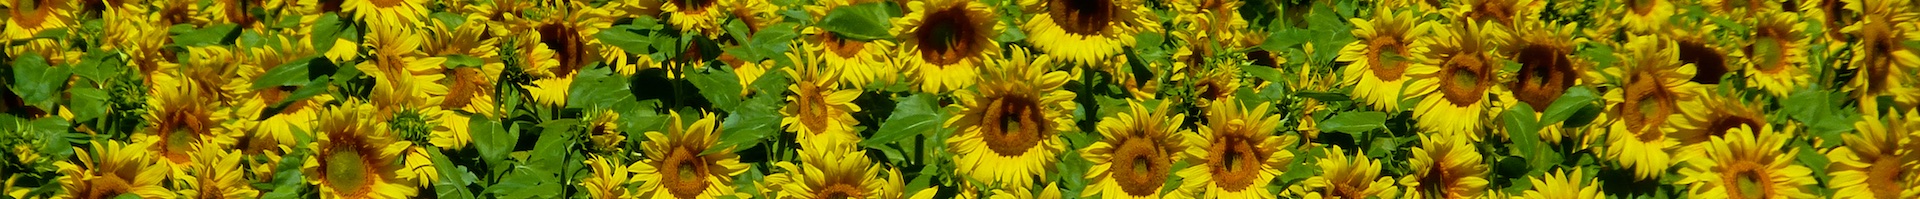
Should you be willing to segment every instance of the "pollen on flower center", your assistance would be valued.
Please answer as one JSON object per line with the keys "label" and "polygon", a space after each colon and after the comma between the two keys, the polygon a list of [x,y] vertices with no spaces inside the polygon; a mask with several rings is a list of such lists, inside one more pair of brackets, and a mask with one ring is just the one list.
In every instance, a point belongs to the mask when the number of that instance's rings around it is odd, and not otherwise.
{"label": "pollen on flower center", "polygon": [[343,193],[356,193],[361,192],[364,187],[369,184],[367,165],[366,160],[357,149],[348,148],[346,149],[334,150],[326,156],[325,167],[325,175],[327,183],[337,191]]}
{"label": "pollen on flower center", "polygon": [[1216,184],[1228,191],[1238,191],[1250,188],[1261,169],[1259,165],[1264,158],[1255,149],[1258,141],[1241,135],[1222,133],[1208,150],[1213,156],[1208,158],[1208,163]]}
{"label": "pollen on flower center", "polygon": [[1441,96],[1456,106],[1463,106],[1473,104],[1480,101],[1484,97],[1486,88],[1493,80],[1490,68],[1486,60],[1477,53],[1471,53],[1464,55],[1457,55],[1443,64],[1442,77],[1449,78],[1450,81],[1442,81],[1441,90],[1445,95]]}
{"label": "pollen on flower center", "polygon": [[1527,103],[1536,111],[1545,111],[1547,107],[1568,89],[1572,86],[1576,75],[1570,60],[1565,56],[1568,52],[1567,50],[1543,45],[1528,45],[1520,50],[1519,54],[1514,58],[1522,65],[1513,86],[1514,90],[1513,94],[1519,100]]}
{"label": "pollen on flower center", "polygon": [[1152,196],[1166,180],[1171,166],[1167,154],[1163,153],[1155,144],[1145,139],[1135,138],[1124,140],[1114,152],[1111,163],[1113,168],[1108,171],[1115,181],[1126,194],[1134,196]]}
{"label": "pollen on flower center", "polygon": [[1107,28],[1115,16],[1116,6],[1109,0],[1050,0],[1050,13],[1054,22],[1069,33],[1081,35],[1097,35]]}
{"label": "pollen on flower center", "polygon": [[998,99],[993,100],[988,108],[984,118],[982,117],[981,136],[991,150],[1002,156],[1015,156],[1022,155],[1035,146],[1048,135],[1048,131],[1052,126],[1044,116],[1044,112],[1035,99],[1023,96],[1003,96]]}
{"label": "pollen on flower center", "polygon": [[688,148],[680,147],[674,147],[659,167],[660,173],[665,175],[662,180],[669,193],[680,198],[693,198],[702,194],[710,182],[706,181],[705,174],[709,173],[704,160],[697,155],[698,152]]}
{"label": "pollen on flower center", "polygon": [[975,38],[980,30],[973,26],[974,22],[964,4],[934,11],[927,13],[924,23],[913,33],[918,41],[922,59],[936,65],[951,65],[959,62],[980,50],[976,43],[979,38]]}

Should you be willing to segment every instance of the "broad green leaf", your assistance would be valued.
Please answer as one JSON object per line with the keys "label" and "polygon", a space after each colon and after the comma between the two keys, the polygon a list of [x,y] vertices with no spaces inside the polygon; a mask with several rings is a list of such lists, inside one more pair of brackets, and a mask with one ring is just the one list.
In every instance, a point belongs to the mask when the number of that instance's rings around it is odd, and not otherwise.
{"label": "broad green leaf", "polygon": [[565,164],[572,163],[565,160],[576,158],[583,159],[583,154],[573,153],[574,145],[580,143],[575,140],[586,140],[581,136],[580,121],[575,119],[558,119],[544,122],[538,125],[542,129],[527,160],[523,165],[535,170],[557,173]]}
{"label": "broad green leaf", "polygon": [[615,27],[595,33],[594,37],[600,41],[619,48],[629,53],[644,54],[651,51],[647,48],[652,44],[652,38],[630,31],[632,29],[627,26],[613,26]]}
{"label": "broad green leaf", "polygon": [[1323,102],[1334,102],[1347,101],[1351,100],[1351,97],[1343,93],[1335,92],[1320,92],[1305,91],[1293,93],[1295,96],[1304,97],[1322,101]]}
{"label": "broad green leaf", "polygon": [[566,106],[570,108],[610,107],[617,103],[631,101],[637,99],[632,93],[626,78],[612,74],[610,68],[600,67],[580,71],[576,73],[574,82],[569,89]]}
{"label": "broad green leaf", "polygon": [[472,138],[472,146],[479,154],[482,160],[491,165],[499,165],[506,164],[505,159],[507,154],[514,149],[519,136],[517,132],[508,131],[499,123],[492,118],[482,117],[470,117],[470,130]]}
{"label": "broad green leaf", "polygon": [[[1283,75],[1281,71],[1268,66],[1247,64],[1241,66],[1241,69],[1254,77],[1271,82],[1293,82],[1286,79],[1287,75]],[[1244,90],[1251,90],[1249,89],[1241,89]]]}
{"label": "broad green leaf", "polygon": [[1565,92],[1565,93],[1550,104],[1545,111],[1539,122],[1544,125],[1563,121],[1570,117],[1595,100],[1599,100],[1599,96],[1589,88],[1582,86],[1575,86]]}
{"label": "broad green leaf", "polygon": [[74,115],[73,121],[87,121],[107,114],[110,109],[107,101],[109,97],[105,91],[99,89],[84,87],[77,87],[69,90],[72,99],[69,103],[69,107]]}
{"label": "broad green leaf", "polygon": [[334,38],[338,37],[337,33],[345,29],[345,25],[341,24],[337,14],[329,12],[319,16],[309,30],[311,33],[310,37],[312,38],[310,41],[313,48],[319,50],[331,49],[336,41]]}
{"label": "broad green leaf", "polygon": [[95,82],[106,82],[117,76],[127,68],[117,51],[94,51],[89,53],[83,58],[87,61],[82,62],[75,66],[73,74]]}
{"label": "broad green leaf", "polygon": [[1386,112],[1367,111],[1365,112],[1347,112],[1338,114],[1327,120],[1322,122],[1320,126],[1320,130],[1327,131],[1342,132],[1355,134],[1377,129],[1385,128],[1385,122],[1387,118]]}
{"label": "broad green leaf", "polygon": [[691,69],[686,75],[686,79],[692,83],[698,89],[700,94],[713,104],[713,108],[724,109],[731,109],[739,105],[742,99],[740,95],[742,88],[737,77],[730,71],[723,71],[724,66],[709,70]]}
{"label": "broad green leaf", "polygon": [[762,95],[750,100],[726,116],[721,123],[721,138],[716,146],[702,152],[703,155],[715,152],[731,152],[724,149],[740,150],[753,147],[768,137],[780,133],[779,125],[782,117],[779,110],[784,98],[772,95]]}
{"label": "broad green leaf", "polygon": [[1535,113],[1530,106],[1524,102],[1516,102],[1519,103],[1501,114],[1501,117],[1508,135],[1509,139],[1523,150],[1545,150],[1538,147],[1540,140],[1537,133],[1541,125],[1534,118]]}
{"label": "broad green leaf", "polygon": [[56,110],[56,104],[64,86],[71,75],[67,68],[50,66],[46,60],[41,55],[28,53],[15,58],[13,62],[13,80],[12,89],[26,104],[45,110]]}
{"label": "broad green leaf", "polygon": [[473,174],[465,167],[456,165],[445,156],[438,147],[428,146],[428,152],[440,179],[433,181],[434,188],[439,198],[475,198],[474,194],[467,190],[466,185],[472,184],[474,180]]}
{"label": "broad green leaf", "polygon": [[486,63],[482,60],[474,57],[461,54],[450,54],[452,55],[443,56],[447,59],[444,63],[445,67],[450,69],[455,68],[459,68],[480,67]]}
{"label": "broad green leaf", "polygon": [[68,34],[70,28],[66,27],[58,27],[56,28],[52,28],[44,29],[34,34],[32,38],[37,38],[56,39],[65,38]]}
{"label": "broad green leaf", "polygon": [[189,46],[221,45],[226,44],[231,44],[233,40],[238,37],[237,25],[233,24],[215,24],[189,32],[182,34],[174,35],[172,38],[176,45]]}
{"label": "broad green leaf", "polygon": [[256,90],[266,88],[282,86],[299,86],[311,84],[312,80],[310,74],[309,65],[315,59],[320,59],[325,62],[324,58],[314,57],[309,57],[304,59],[297,59],[306,61],[296,61],[285,63],[270,69],[253,81],[252,89]]}
{"label": "broad green leaf", "polygon": [[939,129],[943,119],[934,104],[934,97],[930,94],[916,94],[896,99],[897,103],[892,112],[885,121],[881,123],[879,130],[872,136],[862,141],[861,145],[870,147],[883,145],[911,138]]}
{"label": "broad green leaf", "polygon": [[889,5],[885,2],[873,2],[857,4],[836,8],[829,12],[821,21],[818,27],[822,28],[846,38],[864,41],[891,38],[889,16],[885,11]]}

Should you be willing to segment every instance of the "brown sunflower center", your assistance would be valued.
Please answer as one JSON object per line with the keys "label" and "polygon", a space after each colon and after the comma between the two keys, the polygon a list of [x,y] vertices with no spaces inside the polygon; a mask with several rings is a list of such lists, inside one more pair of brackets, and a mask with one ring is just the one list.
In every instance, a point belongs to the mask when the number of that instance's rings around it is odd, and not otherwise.
{"label": "brown sunflower center", "polygon": [[1522,66],[1516,80],[1513,84],[1515,98],[1528,104],[1537,112],[1545,111],[1547,107],[1573,85],[1576,74],[1567,56],[1570,51],[1566,49],[1543,45],[1528,45],[1520,50],[1515,58]]}
{"label": "brown sunflower center", "polygon": [[1826,31],[1830,38],[1843,38],[1847,35],[1842,29],[1848,25],[1853,23],[1853,19],[1849,16],[1852,12],[1845,10],[1846,2],[1842,0],[1821,0],[1818,3],[1819,9],[1823,10],[1825,18],[1823,27],[1826,27]]}
{"label": "brown sunflower center", "polygon": [[864,198],[865,192],[856,186],[847,184],[833,184],[817,191],[815,194],[816,198],[834,199]]}
{"label": "brown sunflower center", "polygon": [[839,57],[846,58],[852,58],[858,55],[859,52],[865,48],[866,42],[842,38],[832,33],[823,33],[815,35],[823,41],[822,44],[833,54]]}
{"label": "brown sunflower center", "polygon": [[828,124],[829,120],[834,118],[828,112],[831,107],[824,98],[826,93],[822,93],[811,83],[802,83],[798,86],[808,89],[802,89],[807,92],[797,94],[800,104],[801,117],[798,119],[814,134],[823,134]]}
{"label": "brown sunflower center", "polygon": [[1513,17],[1514,13],[1510,10],[1506,9],[1512,6],[1513,2],[1506,2],[1490,0],[1479,0],[1473,6],[1474,12],[1468,13],[1468,17],[1483,21],[1493,21],[1504,24],[1509,23]]}
{"label": "brown sunflower center", "polygon": [[1143,197],[1152,197],[1166,180],[1171,165],[1166,153],[1150,140],[1137,137],[1123,141],[1115,152],[1111,160],[1112,168],[1108,170],[1109,174],[1121,189],[1130,196]]}
{"label": "brown sunflower center", "polygon": [[369,165],[366,158],[355,148],[334,149],[325,158],[325,181],[339,193],[359,193],[370,184],[369,171],[365,168]]}
{"label": "brown sunflower center", "polygon": [[936,65],[951,65],[957,63],[981,50],[979,34],[984,31],[975,26],[977,22],[970,16],[977,13],[970,13],[964,5],[958,5],[930,12],[926,14],[924,23],[912,33],[917,40],[922,59]]}
{"label": "brown sunflower center", "polygon": [[1210,78],[1204,80],[1197,85],[1200,91],[1199,96],[1205,99],[1220,99],[1231,93],[1233,88],[1228,88],[1226,83],[1220,82],[1226,80],[1216,80],[1219,78]]}
{"label": "brown sunflower center", "polygon": [[[1895,180],[1897,179],[1909,179],[1914,176],[1904,175],[1908,173],[1901,166],[1902,162],[1896,158],[1880,158],[1870,165],[1867,172],[1867,178],[1866,183],[1869,189],[1878,198],[1895,198],[1907,188]],[[1899,157],[1889,154],[1881,157]]]}
{"label": "brown sunflower center", "polygon": [[210,132],[209,121],[205,119],[211,114],[199,112],[199,105],[183,105],[167,112],[164,119],[160,123],[157,130],[158,136],[163,139],[160,146],[164,149],[161,155],[168,160],[177,163],[185,163],[190,161],[188,151],[192,151],[193,145],[199,142],[200,132]]}
{"label": "brown sunflower center", "polygon": [[1756,130],[1766,125],[1757,118],[1753,118],[1742,116],[1728,115],[1714,119],[1707,129],[1707,136],[1716,137],[1724,136],[1726,132],[1738,129],[1743,126]]}
{"label": "brown sunflower center", "polygon": [[448,92],[447,96],[443,98],[443,107],[452,108],[463,108],[470,104],[474,99],[485,92],[491,92],[490,88],[494,85],[484,78],[487,75],[475,68],[459,68],[452,70],[454,75],[451,75],[452,84],[448,86]]}
{"label": "brown sunflower center", "polygon": [[1109,23],[1113,20],[1118,9],[1110,0],[1050,0],[1050,9],[1048,13],[1052,15],[1053,22],[1068,33],[1080,35],[1098,35],[1109,26]]}
{"label": "brown sunflower center", "polygon": [[1485,90],[1492,84],[1493,78],[1491,67],[1487,64],[1490,60],[1486,59],[1477,52],[1455,56],[1443,63],[1443,68],[1440,72],[1442,78],[1449,78],[1441,82],[1440,89],[1444,95],[1442,97],[1456,106],[1464,106],[1473,104],[1481,101],[1485,94]]}
{"label": "brown sunflower center", "polygon": [[684,12],[695,14],[700,14],[707,10],[706,8],[716,5],[716,1],[712,0],[672,0],[668,1],[679,7]]}
{"label": "brown sunflower center", "polygon": [[1372,64],[1369,66],[1376,77],[1383,81],[1394,81],[1402,78],[1405,68],[1405,62],[1404,57],[1400,57],[1404,52],[1405,45],[1397,36],[1381,36],[1368,40],[1369,50],[1366,55]]}
{"label": "brown sunflower center", "polygon": [[1251,188],[1261,169],[1261,165],[1265,157],[1257,150],[1258,140],[1244,136],[1239,133],[1219,132],[1208,151],[1213,156],[1206,159],[1215,184],[1227,191],[1238,191]]}
{"label": "brown sunflower center", "polygon": [[561,24],[545,24],[536,28],[541,36],[540,42],[547,45],[550,49],[555,51],[560,67],[550,69],[552,73],[558,77],[568,77],[574,72],[582,68],[586,63],[585,47],[583,41],[578,34],[580,30]]}
{"label": "brown sunflower center", "polygon": [[87,198],[112,198],[129,192],[132,186],[125,180],[118,176],[109,175],[96,179],[87,181],[88,186],[82,187],[84,190],[68,190],[71,192],[80,193],[78,195],[83,195]]}
{"label": "brown sunflower center", "polygon": [[1660,0],[1626,0],[1624,2],[1626,7],[1627,7],[1636,14],[1645,15],[1652,13],[1654,11],[1656,2]]}
{"label": "brown sunflower center", "polygon": [[669,193],[680,198],[693,198],[699,196],[707,188],[709,183],[705,178],[709,171],[705,159],[697,155],[698,150],[682,147],[673,147],[659,167],[663,185]]}
{"label": "brown sunflower center", "polygon": [[1859,75],[1866,79],[1866,92],[1876,93],[1888,88],[1890,81],[1893,76],[1889,74],[1889,68],[1894,67],[1893,54],[1900,44],[1898,40],[1894,39],[1894,34],[1889,26],[1884,24],[1875,25],[1871,24],[1865,26],[1861,32],[1861,42],[1866,45],[1866,58],[1862,64],[1857,70],[1862,70]]}
{"label": "brown sunflower center", "polygon": [[1446,168],[1446,154],[1433,156],[1432,165],[1428,165],[1426,175],[1422,176],[1418,178],[1420,191],[1428,194],[1430,198],[1446,198],[1451,187],[1454,183],[1460,179],[1456,174]]}
{"label": "brown sunflower center", "polygon": [[1641,141],[1651,141],[1662,137],[1657,126],[1664,123],[1667,117],[1676,112],[1677,106],[1672,92],[1665,87],[1661,79],[1650,71],[1642,71],[1629,81],[1623,92],[1625,101],[1621,102],[1622,113],[1630,131],[1639,132]]}
{"label": "brown sunflower center", "polygon": [[1742,161],[1728,165],[1728,172],[1722,175],[1727,191],[1729,198],[1734,199],[1759,198],[1770,198],[1775,192],[1770,178],[1767,174],[1764,165],[1758,163]]}
{"label": "brown sunflower center", "polygon": [[1044,115],[1044,111],[1035,99],[1023,96],[1003,96],[992,101],[982,118],[980,127],[983,140],[987,143],[989,149],[1002,156],[1020,156],[1037,145],[1048,135],[1048,131],[1052,126]]}
{"label": "brown sunflower center", "polygon": [[1247,51],[1246,55],[1255,65],[1273,67],[1277,68],[1280,67],[1279,61],[1276,57],[1276,55],[1269,51],[1256,49],[1248,52]]}
{"label": "brown sunflower center", "polygon": [[1697,70],[1695,75],[1690,81],[1705,84],[1717,84],[1721,81],[1721,77],[1730,71],[1721,52],[1708,46],[1704,43],[1697,41],[1683,41],[1677,42],[1680,60],[1686,63],[1693,64]]}

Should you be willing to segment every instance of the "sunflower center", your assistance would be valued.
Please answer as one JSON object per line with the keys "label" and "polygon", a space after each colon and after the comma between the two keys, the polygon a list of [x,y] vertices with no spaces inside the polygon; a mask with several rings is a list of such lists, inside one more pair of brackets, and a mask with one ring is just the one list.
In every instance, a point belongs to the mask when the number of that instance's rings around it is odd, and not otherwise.
{"label": "sunflower center", "polygon": [[1059,26],[1068,33],[1082,35],[1099,35],[1115,17],[1116,6],[1110,0],[1050,0],[1050,13],[1055,24]]}
{"label": "sunflower center", "polygon": [[866,42],[842,38],[833,33],[822,33],[816,35],[823,41],[822,44],[833,54],[843,58],[852,58],[858,55],[859,52],[865,48]]}
{"label": "sunflower center", "polygon": [[1511,5],[1500,5],[1503,3],[1511,4],[1511,2],[1498,2],[1491,0],[1480,0],[1472,8],[1476,11],[1469,14],[1472,18],[1483,21],[1495,21],[1503,24],[1508,23],[1508,19],[1512,18],[1513,13],[1506,9]]}
{"label": "sunflower center", "polygon": [[475,68],[458,68],[453,70],[452,80],[453,84],[448,86],[449,91],[447,95],[443,100],[443,107],[459,108],[468,106],[474,99],[484,92],[489,92],[489,89],[493,84],[484,78],[487,75]]}
{"label": "sunflower center", "polygon": [[1525,102],[1538,112],[1544,110],[1573,84],[1575,74],[1569,59],[1565,56],[1570,50],[1543,45],[1528,45],[1520,50],[1516,58],[1521,65],[1521,70],[1512,86],[1515,89],[1513,93],[1518,100]]}
{"label": "sunflower center", "polygon": [[811,133],[818,134],[824,134],[829,120],[834,117],[828,113],[829,106],[823,96],[826,93],[819,93],[819,90],[812,83],[803,83],[799,86],[809,88],[804,90],[809,92],[796,94],[800,97],[801,105],[800,106],[801,115],[800,120]]}
{"label": "sunflower center", "polygon": [[1704,43],[1697,41],[1681,41],[1677,44],[1679,52],[1680,60],[1686,63],[1692,64],[1696,67],[1697,71],[1690,81],[1706,84],[1717,84],[1721,81],[1721,77],[1725,74],[1729,72],[1729,68],[1724,64],[1725,60],[1721,53],[1717,50],[1709,47]]}
{"label": "sunflower center", "polygon": [[1260,164],[1264,158],[1256,149],[1256,140],[1234,133],[1222,132],[1209,149],[1210,154],[1214,156],[1207,159],[1212,175],[1215,179],[1215,184],[1227,191],[1238,191],[1250,188],[1261,169]]}
{"label": "sunflower center", "polygon": [[1728,167],[1730,172],[1722,175],[1726,180],[1729,198],[1735,199],[1756,198],[1767,198],[1774,193],[1770,178],[1764,171],[1765,167],[1757,163],[1744,161],[1732,164]]}
{"label": "sunflower center", "polygon": [[348,148],[344,149],[332,150],[325,162],[325,181],[337,191],[343,193],[358,193],[369,184],[368,171],[365,167],[368,165],[364,157],[359,150]]}
{"label": "sunflower center", "polygon": [[1635,75],[1634,80],[1630,80],[1624,91],[1625,100],[1621,104],[1624,117],[1630,131],[1642,133],[1639,138],[1643,141],[1651,141],[1659,138],[1658,124],[1663,124],[1667,117],[1674,112],[1677,107],[1671,94],[1655,74],[1646,74],[1652,71],[1646,71]]}
{"label": "sunflower center", "polygon": [[1222,80],[1214,80],[1217,78],[1210,78],[1202,81],[1197,87],[1201,87],[1199,97],[1202,97],[1206,99],[1219,99],[1225,97],[1230,92],[1225,84],[1221,83]]}
{"label": "sunflower center", "polygon": [[[1369,49],[1371,49],[1366,56],[1372,63],[1370,67],[1376,77],[1383,81],[1394,81],[1402,78],[1405,68],[1405,62],[1404,58],[1399,57],[1404,51],[1404,44],[1397,37],[1387,36],[1377,37],[1368,41]],[[1384,56],[1394,56],[1392,57],[1382,57]]]}
{"label": "sunflower center", "polygon": [[1853,23],[1852,19],[1845,14],[1852,13],[1844,9],[1847,3],[1842,0],[1820,0],[1818,7],[1824,11],[1825,18],[1823,27],[1826,27],[1826,31],[1830,37],[1838,38],[1842,38],[1847,35],[1842,29],[1848,25]]}
{"label": "sunflower center", "polygon": [[370,2],[374,5],[382,8],[386,8],[391,7],[405,3],[405,0],[370,0]]}
{"label": "sunflower center", "polygon": [[1867,173],[1868,174],[1866,183],[1873,194],[1878,198],[1894,198],[1906,188],[1897,182],[1896,179],[1908,179],[1901,167],[1901,162],[1896,158],[1884,158],[1892,155],[1887,155],[1879,159],[1869,166]]}
{"label": "sunflower center", "polygon": [[560,67],[550,69],[552,73],[558,77],[567,77],[571,76],[573,72],[577,71],[586,64],[585,49],[582,40],[578,35],[581,31],[563,24],[554,24],[550,23],[539,26],[537,30],[541,36],[540,42],[546,45],[556,53],[556,58],[560,62]]}
{"label": "sunflower center", "polygon": [[1659,0],[1628,0],[1624,2],[1631,10],[1637,14],[1644,15],[1650,14],[1654,9],[1656,3],[1654,2]]}
{"label": "sunflower center", "polygon": [[693,198],[699,196],[708,186],[705,176],[709,172],[704,160],[697,155],[697,151],[682,147],[675,147],[669,153],[660,167],[662,176],[662,183],[668,189],[669,193],[680,198]]}
{"label": "sunflower center", "polygon": [[165,151],[160,155],[175,163],[185,163],[190,161],[189,151],[193,151],[193,146],[197,141],[199,136],[193,132],[183,129],[174,129],[176,130],[161,136],[165,137],[164,147]]}
{"label": "sunflower center", "polygon": [[1108,170],[1109,174],[1121,189],[1129,195],[1139,197],[1149,197],[1159,190],[1161,185],[1166,181],[1170,166],[1167,155],[1150,140],[1136,138],[1125,140],[1115,152],[1111,163],[1113,169]]}
{"label": "sunflower center", "polygon": [[1756,129],[1763,127],[1764,123],[1760,122],[1758,119],[1741,116],[1732,116],[1730,115],[1717,118],[1709,125],[1707,135],[1713,137],[1720,137],[1729,131],[1745,126],[1749,128]]}
{"label": "sunflower center", "polygon": [[923,25],[914,32],[921,54],[922,59],[936,65],[951,65],[957,63],[981,50],[977,45],[981,31],[974,25],[981,22],[973,21],[970,15],[975,14],[968,11],[965,5],[938,10],[927,14]]}
{"label": "sunflower center", "polygon": [[1443,93],[1442,97],[1456,106],[1465,106],[1479,102],[1484,96],[1486,87],[1491,85],[1492,78],[1487,61],[1476,53],[1465,55],[1455,56],[1443,64],[1442,77],[1449,78],[1450,81],[1443,81],[1440,86]]}
{"label": "sunflower center", "polygon": [[1865,63],[1857,70],[1863,70],[1861,75],[1866,79],[1867,92],[1871,93],[1882,91],[1889,86],[1889,81],[1892,76],[1888,74],[1888,68],[1894,67],[1893,55],[1896,47],[1899,45],[1896,40],[1892,38],[1894,34],[1886,24],[1872,25],[1865,25],[1861,33],[1861,42],[1867,45]]}
{"label": "sunflower center", "polygon": [[822,189],[814,194],[818,198],[835,199],[863,198],[864,192],[858,187],[847,184],[835,184]]}
{"label": "sunflower center", "polygon": [[159,125],[158,132],[163,144],[164,151],[161,155],[174,163],[185,163],[189,161],[188,151],[192,150],[193,145],[199,141],[200,136],[198,132],[209,132],[210,130],[206,125],[211,122],[204,120],[204,114],[193,110],[199,110],[199,105],[183,105],[167,112],[166,117]]}
{"label": "sunflower center", "polygon": [[1435,165],[1428,165],[1428,173],[1419,178],[1419,189],[1435,198],[1445,197],[1449,194],[1446,194],[1455,181],[1459,180],[1452,172],[1446,169],[1444,155],[1439,156],[1435,156],[1432,162]]}
{"label": "sunflower center", "polygon": [[983,119],[981,127],[983,140],[988,144],[988,148],[1002,156],[1020,156],[1038,144],[1043,138],[1051,126],[1044,116],[1044,112],[1035,99],[1023,96],[1003,96],[992,102]]}
{"label": "sunflower center", "polygon": [[125,180],[118,176],[108,175],[100,178],[88,181],[88,186],[83,188],[87,190],[69,190],[71,191],[84,193],[89,198],[109,198],[128,193],[132,186]]}
{"label": "sunflower center", "polygon": [[1785,67],[1784,59],[1785,55],[1783,41],[1779,38],[1764,35],[1756,40],[1749,48],[1749,55],[1754,57],[1756,62],[1754,65],[1758,70],[1766,72],[1773,72]]}
{"label": "sunflower center", "polygon": [[1259,50],[1258,49],[1251,51],[1247,52],[1246,55],[1256,65],[1272,67],[1279,67],[1279,60],[1275,59],[1274,54],[1268,51],[1264,50]]}

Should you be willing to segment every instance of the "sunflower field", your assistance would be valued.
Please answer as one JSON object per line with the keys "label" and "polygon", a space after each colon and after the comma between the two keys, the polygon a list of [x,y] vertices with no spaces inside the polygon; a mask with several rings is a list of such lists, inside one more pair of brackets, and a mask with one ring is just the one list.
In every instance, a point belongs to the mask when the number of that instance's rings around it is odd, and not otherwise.
{"label": "sunflower field", "polygon": [[1,198],[1291,198],[1908,198],[1920,196],[1920,9],[1910,0],[641,0],[0,0],[4,53],[0,55]]}

